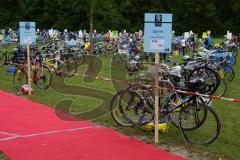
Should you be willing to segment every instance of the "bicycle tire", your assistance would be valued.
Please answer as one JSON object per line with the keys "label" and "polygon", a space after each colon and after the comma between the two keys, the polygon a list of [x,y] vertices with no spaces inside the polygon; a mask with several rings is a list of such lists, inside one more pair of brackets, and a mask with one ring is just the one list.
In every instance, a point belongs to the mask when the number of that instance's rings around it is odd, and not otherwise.
{"label": "bicycle tire", "polygon": [[74,75],[77,71],[77,60],[75,58],[71,57],[72,58],[68,58],[65,60],[61,60],[63,61],[59,64],[57,70],[55,67],[55,71],[57,75],[68,78],[74,76]]}
{"label": "bicycle tire", "polygon": [[[186,105],[190,106],[191,105],[195,107],[194,109],[196,109],[194,113],[190,113],[193,114],[194,114],[195,118],[199,118],[198,114],[199,110],[198,107],[199,109],[198,103],[200,102],[194,103],[195,104],[188,102],[190,103],[184,104],[181,108],[177,108],[177,110],[175,110],[175,111],[171,113],[171,117],[172,117],[174,113],[175,115],[177,112],[178,116],[177,114],[175,117],[179,117],[179,115],[180,114],[182,109],[185,109],[183,108],[187,106]],[[186,131],[190,131],[200,127],[205,121],[206,119],[207,113],[205,109],[202,116],[200,119],[196,120],[198,121],[192,126],[187,128],[186,127],[184,128],[181,128]],[[173,119],[175,118],[171,118],[171,122],[173,125],[175,127],[179,129],[179,126],[177,122],[173,121]],[[166,106],[169,106],[170,100],[170,99],[168,99],[166,100],[168,105]],[[179,103],[184,103],[184,100],[182,99],[180,99],[181,102]],[[169,97],[172,98],[170,97],[177,94],[175,93],[174,93]],[[176,106],[179,104],[175,104]],[[177,100],[175,99],[174,99],[175,101]],[[174,98],[176,98],[175,96]],[[180,98],[179,96],[178,98]]]}
{"label": "bicycle tire", "polygon": [[[126,90],[122,90],[118,92],[113,96],[113,97],[110,103],[110,110],[111,116],[113,119],[117,124],[117,125],[125,127],[133,127],[134,125],[130,123],[124,118],[123,114],[119,109],[119,103],[120,97],[122,93],[123,92]],[[117,100],[117,104],[115,105],[116,100]],[[122,117],[119,117],[120,116]]]}
{"label": "bicycle tire", "polygon": [[235,79],[235,72],[232,66],[224,66],[223,70],[224,72],[224,79],[226,82],[230,82],[233,81],[234,77]]}
{"label": "bicycle tire", "polygon": [[215,93],[215,95],[220,96],[220,97],[224,96],[227,90],[227,84],[225,80],[221,78],[220,79],[220,83],[218,88]]}
{"label": "bicycle tire", "polygon": [[[40,73],[40,76],[37,82],[36,81],[36,85],[37,85],[39,89],[46,90],[51,86],[52,80],[52,75],[51,71],[48,67],[44,66],[46,67],[43,67],[43,71],[47,71],[43,73],[44,74]],[[47,75],[49,76],[46,76]]]}
{"label": "bicycle tire", "polygon": [[[181,126],[183,126],[182,116],[181,118],[183,112],[185,108],[182,109],[180,114],[179,117],[179,122],[180,128],[185,140],[192,143],[202,145],[207,145],[213,143],[218,137],[220,133],[221,127],[221,123],[219,118],[217,114],[213,108],[208,106],[204,104],[202,104],[202,108],[203,106],[206,110],[207,108],[207,117],[205,118],[209,118],[210,116],[214,116],[212,117],[214,121],[213,124],[211,121],[211,123],[206,120],[205,119],[204,123],[197,128],[193,130],[189,131],[182,129],[185,128]],[[196,136],[198,137],[203,135],[204,138],[207,137],[207,134],[211,134],[210,138],[206,140],[202,141],[198,140],[194,140],[190,135],[192,136]],[[209,127],[208,126],[205,130],[204,124],[215,125],[213,131],[209,129]],[[203,130],[200,130],[201,129]]]}
{"label": "bicycle tire", "polygon": [[[145,118],[146,114],[145,106],[145,102],[142,96],[136,91],[130,88],[128,89],[127,89],[121,94],[119,102],[119,107],[120,111],[125,119],[131,124],[136,125],[143,125],[149,122],[149,120],[145,120],[142,118]],[[123,97],[126,93],[131,95],[129,96],[131,96],[126,108],[123,107],[123,102],[127,100],[128,102],[128,99],[124,97]],[[133,99],[134,94],[135,95],[139,98],[137,103],[135,99]],[[133,117],[130,112],[131,109],[134,113]],[[133,107],[133,103],[135,103],[134,105]],[[151,117],[150,119],[152,119]]]}
{"label": "bicycle tire", "polygon": [[0,67],[4,66],[5,64],[6,57],[5,53],[1,51],[0,54]]}
{"label": "bicycle tire", "polygon": [[26,72],[21,70],[17,70],[13,75],[13,82],[14,88],[18,91],[20,91],[20,88],[24,85],[28,83],[28,79],[27,74]]}
{"label": "bicycle tire", "polygon": [[[204,82],[206,87],[207,87],[206,90],[201,91],[197,91],[202,94],[206,94],[210,95],[214,94],[218,87],[220,83],[220,79],[218,73],[212,69],[208,67],[198,67],[196,68],[190,72],[190,73],[187,79],[187,82],[190,82],[192,78],[193,79],[200,79],[204,78]],[[205,78],[213,77],[214,78],[212,84],[206,84],[212,82],[208,79],[205,79]],[[200,77],[205,73],[206,73],[208,74],[204,76],[206,77]],[[212,73],[210,76],[209,73]]]}

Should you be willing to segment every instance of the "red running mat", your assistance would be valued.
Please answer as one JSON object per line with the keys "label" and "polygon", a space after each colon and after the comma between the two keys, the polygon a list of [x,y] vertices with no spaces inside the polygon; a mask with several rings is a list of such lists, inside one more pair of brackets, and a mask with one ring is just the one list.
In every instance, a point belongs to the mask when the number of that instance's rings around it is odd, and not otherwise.
{"label": "red running mat", "polygon": [[109,128],[105,128],[86,121],[63,121],[57,118],[54,113],[54,110],[45,106],[17,96],[1,91],[0,92],[0,150],[12,160],[52,160],[56,159],[59,160],[182,160],[183,158],[179,157],[153,146],[137,140],[132,139]]}

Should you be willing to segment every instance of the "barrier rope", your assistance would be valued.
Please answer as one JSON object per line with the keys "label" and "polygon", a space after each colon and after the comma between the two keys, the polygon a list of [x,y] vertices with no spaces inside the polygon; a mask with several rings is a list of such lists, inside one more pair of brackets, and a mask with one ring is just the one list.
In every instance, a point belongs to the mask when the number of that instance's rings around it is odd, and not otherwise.
{"label": "barrier rope", "polygon": [[[205,97],[210,98],[217,100],[222,100],[227,101],[240,103],[240,99],[235,99],[222,97],[218,96],[210,95],[202,94],[195,92],[185,91],[174,89],[169,89],[174,92],[181,93],[189,95],[193,95]],[[149,86],[149,88],[161,88],[161,86]]]}
{"label": "barrier rope", "polygon": [[[167,88],[168,90],[172,92],[175,92],[189,95],[193,95],[205,97],[217,100],[220,100],[232,102],[240,103],[240,99],[236,99],[223,97],[211,95],[202,94],[195,92],[186,91],[175,89]],[[158,89],[164,88],[162,87],[164,86],[149,85],[144,85],[140,83],[131,83],[128,81],[117,80],[115,79],[102,77],[94,76],[83,74],[74,74],[75,76],[79,76],[93,78],[100,80],[111,81],[113,81],[118,83],[122,83],[134,85],[141,85],[147,88]],[[166,89],[166,86],[163,87],[165,87]]]}

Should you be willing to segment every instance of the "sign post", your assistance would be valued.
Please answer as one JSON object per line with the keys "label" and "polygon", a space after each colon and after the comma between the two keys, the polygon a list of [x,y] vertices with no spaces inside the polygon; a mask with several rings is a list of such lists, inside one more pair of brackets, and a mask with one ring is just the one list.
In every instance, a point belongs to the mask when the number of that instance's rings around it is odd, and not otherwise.
{"label": "sign post", "polygon": [[[159,72],[158,67],[159,69],[160,58],[159,53],[171,53],[171,49],[172,29],[172,14],[156,13],[145,13],[144,24],[144,52],[155,53],[155,85],[158,86],[159,84]],[[155,133],[155,143],[159,142],[158,122],[159,124],[159,103],[160,105],[159,98],[159,93],[158,89],[155,89],[155,105],[154,109]]]}
{"label": "sign post", "polygon": [[[154,94],[155,94],[155,100],[154,113],[154,117],[155,119],[154,120],[155,124],[154,129],[155,127],[154,132],[155,143],[158,143],[159,141],[159,133],[158,129],[159,130],[158,126],[159,120],[158,121],[159,117],[159,102],[160,104],[159,99],[159,91],[156,87]],[[160,57],[159,53],[155,53],[155,86],[159,86],[159,78],[158,67],[160,63]]]}
{"label": "sign post", "polygon": [[30,45],[27,45],[27,73],[28,77],[27,75],[28,78],[28,82],[29,90],[28,94],[29,93],[30,96],[31,94],[31,89],[32,91],[31,82],[31,68],[30,53]]}
{"label": "sign post", "polygon": [[36,27],[35,22],[21,22],[19,23],[20,35],[20,45],[27,45],[27,71],[28,83],[29,91],[29,95],[31,95],[32,88],[31,85],[31,69],[30,52],[30,45],[35,45],[36,43],[36,36],[35,38]]}

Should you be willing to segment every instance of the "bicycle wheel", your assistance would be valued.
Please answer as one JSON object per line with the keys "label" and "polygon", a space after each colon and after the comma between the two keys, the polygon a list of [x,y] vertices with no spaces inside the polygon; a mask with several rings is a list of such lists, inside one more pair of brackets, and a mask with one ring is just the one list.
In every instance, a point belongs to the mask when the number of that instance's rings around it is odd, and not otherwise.
{"label": "bicycle wheel", "polygon": [[[186,95],[175,93],[171,94],[167,100],[167,105],[165,105],[165,109],[170,110],[174,108],[176,108],[175,110],[170,113],[171,121],[172,124],[177,128],[179,128],[178,120],[179,120],[178,118],[181,112],[182,108],[186,108],[185,107],[189,108],[189,110],[184,110],[188,112],[185,112],[185,118],[189,118],[187,117],[190,116],[194,117],[193,121],[191,125],[182,127],[183,130],[190,131],[195,129],[202,125],[206,119],[207,114],[207,110],[201,110],[201,106],[200,105],[201,103],[205,103],[203,99],[201,100],[197,98],[195,99],[196,101],[194,102],[193,100],[186,103],[185,102],[188,98],[187,99]],[[177,108],[175,107],[180,106]]]}
{"label": "bicycle wheel", "polygon": [[78,57],[78,62],[83,64],[84,63],[86,62],[86,55],[83,55],[83,54]]}
{"label": "bicycle wheel", "polygon": [[123,54],[115,54],[113,57],[112,61],[114,65],[115,64],[118,65],[118,64],[125,63],[127,59],[127,55]]}
{"label": "bicycle wheel", "polygon": [[134,125],[128,122],[124,117],[124,116],[119,107],[119,103],[121,95],[125,90],[120,90],[122,91],[117,92],[113,97],[110,104],[110,112],[113,119],[119,126],[130,127],[134,126]]}
{"label": "bicycle wheel", "polygon": [[234,60],[233,65],[236,63],[238,55],[239,49],[234,49],[232,52],[233,57],[234,55]]}
{"label": "bicycle wheel", "polygon": [[221,78],[220,81],[220,82],[219,86],[214,94],[221,97],[224,96],[227,90],[227,84],[225,80]]}
{"label": "bicycle wheel", "polygon": [[204,145],[213,143],[216,140],[220,133],[221,125],[219,118],[214,109],[204,104],[199,104],[199,105],[198,109],[207,112],[206,117],[206,118],[202,124],[197,127],[193,130],[187,130],[184,128],[189,128],[189,126],[195,125],[196,121],[196,118],[194,114],[187,114],[192,111],[190,110],[195,110],[195,107],[185,107],[180,111],[179,118],[179,123],[180,129],[186,141],[198,144]]}
{"label": "bicycle wheel", "polygon": [[0,54],[0,67],[4,66],[5,64],[6,56],[5,58],[5,53],[1,51]]}
{"label": "bicycle wheel", "polygon": [[20,69],[16,71],[13,75],[13,82],[14,88],[18,91],[20,91],[20,88],[24,85],[28,83],[27,78],[28,80],[26,72],[22,70],[21,71]]}
{"label": "bicycle wheel", "polygon": [[43,90],[47,90],[51,85],[52,81],[52,74],[49,68],[47,67],[43,67],[43,70],[39,70],[36,72],[37,76],[36,74],[36,78],[35,82],[38,87]]}
{"label": "bicycle wheel", "polygon": [[130,124],[137,125],[142,125],[147,123],[151,121],[152,119],[152,113],[148,114],[147,110],[145,107],[145,102],[142,96],[136,91],[132,89],[127,89],[121,94],[119,102],[119,107],[120,111],[123,115],[123,116]]}
{"label": "bicycle wheel", "polygon": [[222,68],[224,75],[224,80],[227,82],[231,82],[235,77],[235,72],[232,66],[226,65],[222,67]]}
{"label": "bicycle wheel", "polygon": [[65,60],[63,60],[61,61],[58,66],[57,70],[57,74],[62,76],[65,77],[70,77],[74,76],[74,75],[77,71],[77,62],[75,58],[69,58]]}
{"label": "bicycle wheel", "polygon": [[220,83],[220,79],[218,73],[213,70],[213,69],[206,67],[199,67],[197,68],[196,68],[192,71],[190,73],[188,77],[188,81],[186,82],[189,82],[194,80],[198,80],[202,79],[204,81],[204,85],[202,89],[201,87],[201,90],[196,91],[202,94],[206,94],[211,95],[216,91]]}
{"label": "bicycle wheel", "polygon": [[11,63],[14,56],[12,52],[9,52],[7,55],[7,62],[5,63],[9,63],[7,64]]}
{"label": "bicycle wheel", "polygon": [[233,55],[232,61],[232,65],[235,65],[237,61],[237,56],[238,52],[237,54],[238,51],[236,51],[235,55]]}

